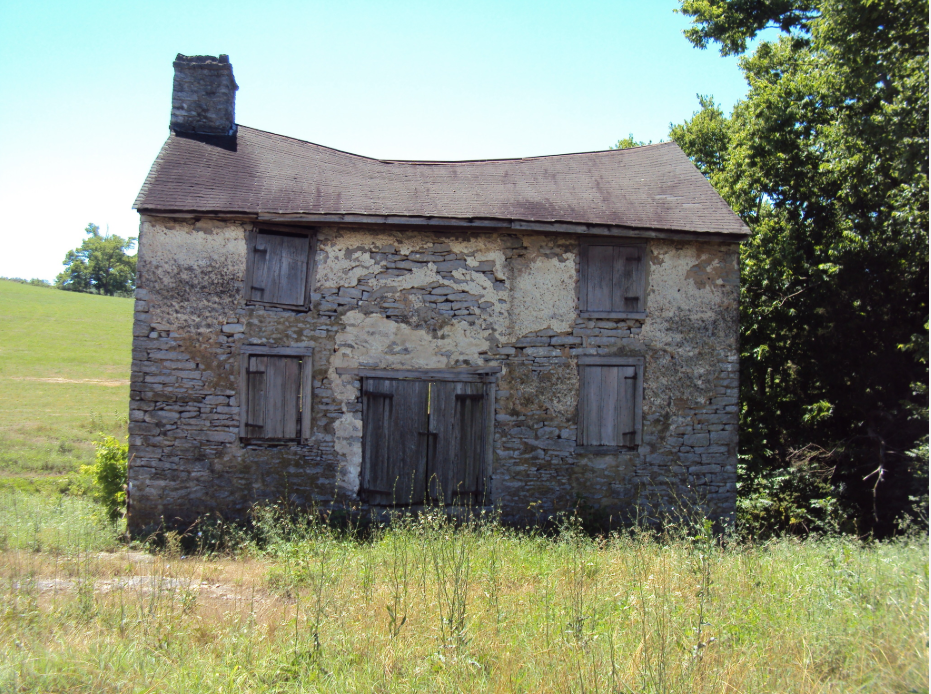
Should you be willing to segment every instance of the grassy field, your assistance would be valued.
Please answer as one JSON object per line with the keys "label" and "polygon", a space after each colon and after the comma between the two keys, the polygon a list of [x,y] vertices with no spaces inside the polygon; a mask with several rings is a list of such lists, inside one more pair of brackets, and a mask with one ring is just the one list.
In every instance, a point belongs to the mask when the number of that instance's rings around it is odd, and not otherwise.
{"label": "grassy field", "polygon": [[556,538],[509,530],[491,521],[455,528],[437,513],[379,528],[364,540],[270,510],[257,514],[257,534],[226,538],[231,553],[209,552],[217,528],[200,530],[201,551],[187,556],[175,537],[154,553],[116,547],[113,528],[94,518],[97,510],[84,499],[64,497],[58,504],[39,503],[40,496],[10,493],[0,504],[0,692],[619,692],[643,694],[710,692],[928,692],[928,545],[926,537],[871,545],[840,538],[802,541],[787,539],[762,545],[720,544],[701,534],[680,533],[659,537],[642,532],[592,539],[567,524]]}
{"label": "grassy field", "polygon": [[101,432],[125,434],[132,302],[0,281],[0,654],[0,692],[606,692],[631,694],[801,692],[928,692],[928,537],[869,544],[845,538],[748,544],[711,538],[702,523],[660,536],[644,530],[592,539],[568,521],[556,536],[509,529],[488,518],[456,527],[436,512],[359,532],[335,531],[314,516],[294,516],[274,507],[255,510],[252,531],[203,524],[184,541],[170,534],[161,546],[123,544],[119,525],[106,522],[102,509],[85,496],[22,493],[37,480],[59,480],[92,457],[92,441]]}
{"label": "grassy field", "polygon": [[93,459],[92,441],[100,431],[124,437],[127,419],[133,300],[69,292],[0,280],[0,483],[64,475]]}

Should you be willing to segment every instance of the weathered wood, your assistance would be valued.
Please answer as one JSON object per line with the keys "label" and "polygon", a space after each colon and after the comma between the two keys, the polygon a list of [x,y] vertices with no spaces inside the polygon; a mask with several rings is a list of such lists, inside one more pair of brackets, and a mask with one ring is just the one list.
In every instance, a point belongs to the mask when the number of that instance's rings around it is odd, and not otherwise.
{"label": "weathered wood", "polygon": [[294,305],[303,305],[305,299],[306,277],[308,267],[309,240],[307,236],[280,235],[280,282],[279,280],[277,302]]}
{"label": "weathered wood", "polygon": [[262,345],[251,345],[245,344],[240,347],[241,354],[256,354],[282,356],[311,356],[313,353],[313,347],[308,346],[298,347],[281,347]]}
{"label": "weathered wood", "polygon": [[467,392],[462,394],[457,400],[458,419],[460,430],[460,447],[461,483],[457,483],[456,491],[460,499],[467,495],[469,503],[478,504],[484,492],[484,449],[486,445],[485,428],[486,408],[484,386],[480,384],[462,384]]}
{"label": "weathered wood", "polygon": [[613,302],[614,270],[615,263],[614,261],[615,247],[602,245],[588,245],[588,276],[587,285],[588,297],[587,310],[597,312],[614,310]]}
{"label": "weathered wood", "polygon": [[601,371],[601,381],[600,386],[601,390],[598,417],[599,425],[598,440],[590,442],[602,445],[621,445],[618,422],[621,405],[619,398],[619,380],[618,375],[619,367],[612,366],[588,367]]}
{"label": "weathered wood", "polygon": [[337,375],[354,375],[371,378],[401,379],[477,382],[484,382],[500,373],[502,369],[499,365],[490,367],[461,367],[446,369],[380,369],[356,367],[337,367],[336,371]]}
{"label": "weathered wood", "polygon": [[580,421],[579,430],[583,444],[588,445],[599,443],[600,431],[600,423],[598,419],[598,410],[599,406],[601,374],[599,368],[586,367],[580,369]]}
{"label": "weathered wood", "polygon": [[315,250],[316,235],[303,233],[301,229],[294,229],[294,233],[283,233],[269,229],[269,226],[288,228],[284,225],[263,225],[256,231],[250,232],[248,240],[249,250],[246,275],[246,297],[247,301],[297,310],[306,310],[309,306],[310,288]]}
{"label": "weathered wood", "polygon": [[578,426],[580,446],[597,447],[632,447],[640,444],[640,425],[642,394],[641,380],[642,358],[630,357],[580,357],[580,368],[579,422]]}
{"label": "weathered wood", "polygon": [[581,315],[617,318],[645,318],[645,281],[644,268],[645,246],[626,239],[600,237],[596,239],[581,239],[580,244],[580,301],[579,308]]}
{"label": "weathered wood", "polygon": [[251,255],[252,261],[251,274],[249,282],[249,291],[247,298],[252,300],[259,301],[264,300],[265,294],[268,256],[268,249],[265,245],[259,246],[257,237],[253,244]]}
{"label": "weathered wood", "polygon": [[623,277],[618,288],[621,295],[615,303],[615,310],[634,312],[642,310],[643,306],[643,297],[645,290],[643,279],[643,264],[642,260],[643,248],[636,246],[629,246],[625,247],[618,247],[620,257],[618,261],[623,270]]}
{"label": "weathered wood", "polygon": [[247,358],[246,379],[246,387],[247,401],[244,406],[245,414],[244,418],[245,426],[244,436],[249,437],[264,437],[266,423],[265,382],[267,357],[261,356],[251,356]]}
{"label": "weathered wood", "polygon": [[307,355],[302,357],[300,361],[301,367],[300,410],[300,438],[305,441],[309,440],[313,434],[312,425],[313,391],[313,359],[312,355]]}
{"label": "weathered wood", "polygon": [[[748,233],[721,233],[640,228],[617,225],[599,225],[556,222],[537,222],[481,218],[456,218],[424,217],[395,215],[331,214],[284,213],[259,213],[255,218],[262,222],[268,221],[286,223],[327,224],[354,226],[368,226],[372,225],[396,227],[425,226],[467,228],[476,231],[486,230],[492,232],[504,230],[539,231],[543,232],[639,239],[702,240],[739,243],[747,238]],[[167,213],[163,216],[196,217],[197,213]],[[139,209],[141,213],[159,214],[155,211]],[[240,219],[242,215],[230,215],[231,219]]]}
{"label": "weathered wood", "polygon": [[613,319],[645,319],[648,317],[649,313],[645,311],[618,311],[598,312],[580,311],[580,315],[598,318]]}
{"label": "weathered wood", "polygon": [[427,414],[428,382],[422,381],[368,378],[364,381],[363,413],[363,493],[372,504],[405,505],[423,503],[425,494],[428,419]]}
{"label": "weathered wood", "polygon": [[644,361],[643,357],[617,356],[578,356],[578,364],[583,365],[600,365],[629,366],[642,367]]}
{"label": "weathered wood", "polygon": [[619,406],[617,426],[618,435],[616,441],[618,445],[633,446],[637,444],[637,436],[638,424],[635,419],[636,403],[637,372],[635,367],[617,367],[618,373]]}
{"label": "weathered wood", "polygon": [[484,430],[485,396],[483,384],[462,382],[433,382],[431,386],[430,411],[430,430],[433,435],[428,457],[428,492],[432,502],[444,504],[476,503],[483,489]]}

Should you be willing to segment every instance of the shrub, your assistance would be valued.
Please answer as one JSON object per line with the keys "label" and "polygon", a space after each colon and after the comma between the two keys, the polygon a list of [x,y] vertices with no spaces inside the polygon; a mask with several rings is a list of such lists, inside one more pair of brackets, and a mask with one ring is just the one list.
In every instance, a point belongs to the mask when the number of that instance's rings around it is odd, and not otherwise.
{"label": "shrub", "polygon": [[115,437],[107,435],[95,442],[96,452],[95,462],[91,465],[82,467],[82,472],[90,476],[94,486],[93,497],[104,506],[108,519],[116,520],[124,513],[126,505],[126,492],[128,457],[128,444],[120,443]]}

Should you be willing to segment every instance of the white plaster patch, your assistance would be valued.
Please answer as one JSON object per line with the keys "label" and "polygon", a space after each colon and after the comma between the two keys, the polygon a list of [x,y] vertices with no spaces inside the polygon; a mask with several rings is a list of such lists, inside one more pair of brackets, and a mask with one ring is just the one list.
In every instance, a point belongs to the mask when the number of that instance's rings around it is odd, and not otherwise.
{"label": "white plaster patch", "polygon": [[335,438],[334,445],[336,453],[340,456],[342,464],[340,468],[339,483],[342,488],[354,494],[358,489],[360,482],[362,455],[362,422],[350,413],[345,413],[334,422],[334,432]]}
{"label": "white plaster patch", "polygon": [[437,338],[423,330],[418,330],[376,314],[365,315],[357,311],[349,311],[343,318],[345,328],[336,335],[335,352],[331,361],[331,371],[337,367],[408,368],[444,368],[468,363],[477,366],[483,364],[479,354],[489,346],[480,331],[459,321],[455,321],[444,327]]}
{"label": "white plaster patch", "polygon": [[513,340],[527,333],[549,328],[559,333],[572,331],[575,320],[575,295],[576,271],[574,262],[561,261],[556,258],[536,257],[527,268],[515,275],[510,286],[510,318],[506,340]]}
{"label": "white plaster patch", "polygon": [[152,221],[144,221],[141,225],[141,234],[145,236],[145,263],[156,267],[168,263],[179,264],[193,268],[215,266],[218,262],[240,266],[244,272],[246,249],[243,225],[230,223],[222,225],[215,223],[210,225],[210,229],[196,229],[190,223],[162,224]]}
{"label": "white plaster patch", "polygon": [[[689,272],[707,252],[708,244],[663,242],[653,241],[651,250],[654,257],[658,257],[662,262],[652,262],[649,271],[649,285],[647,301],[647,310],[651,316],[673,315],[677,310],[687,310],[693,317],[708,316],[721,310],[720,304],[730,300],[729,292],[721,292],[724,282],[718,282],[700,288],[696,282],[688,278]],[[713,260],[710,267],[718,266],[723,268],[723,257]],[[647,321],[649,325],[658,321]]]}

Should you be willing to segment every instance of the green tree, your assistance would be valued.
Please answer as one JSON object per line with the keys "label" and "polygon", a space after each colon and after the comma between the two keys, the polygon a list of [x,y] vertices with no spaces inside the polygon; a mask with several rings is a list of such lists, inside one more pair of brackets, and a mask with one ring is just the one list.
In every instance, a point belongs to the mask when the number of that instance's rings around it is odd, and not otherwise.
{"label": "green tree", "polygon": [[[740,58],[750,91],[728,118],[710,97],[699,97],[700,108],[689,121],[671,127],[671,135],[754,232],[742,249],[741,343],[741,496],[760,527],[827,525],[831,515],[852,530],[887,533],[920,495],[927,478],[928,185],[928,4],[915,0],[682,0],[681,12],[693,18],[686,37],[700,49],[715,41],[724,55],[743,53],[762,28],[776,27],[784,33],[775,40],[759,42],[752,54]],[[776,489],[783,501],[766,498]]]}
{"label": "green tree", "polygon": [[56,277],[56,286],[67,290],[108,295],[124,295],[134,290],[136,269],[136,255],[127,255],[126,251],[130,250],[134,247],[136,239],[132,236],[124,240],[121,236],[106,234],[101,236],[98,224],[89,223],[85,230],[88,237],[82,243],[81,247],[67,252],[63,263],[65,270]]}
{"label": "green tree", "polygon": [[627,136],[627,137],[620,140],[610,149],[616,149],[616,150],[632,148],[644,146],[652,143],[652,141],[647,142],[645,141],[639,141],[635,139],[632,133]]}

